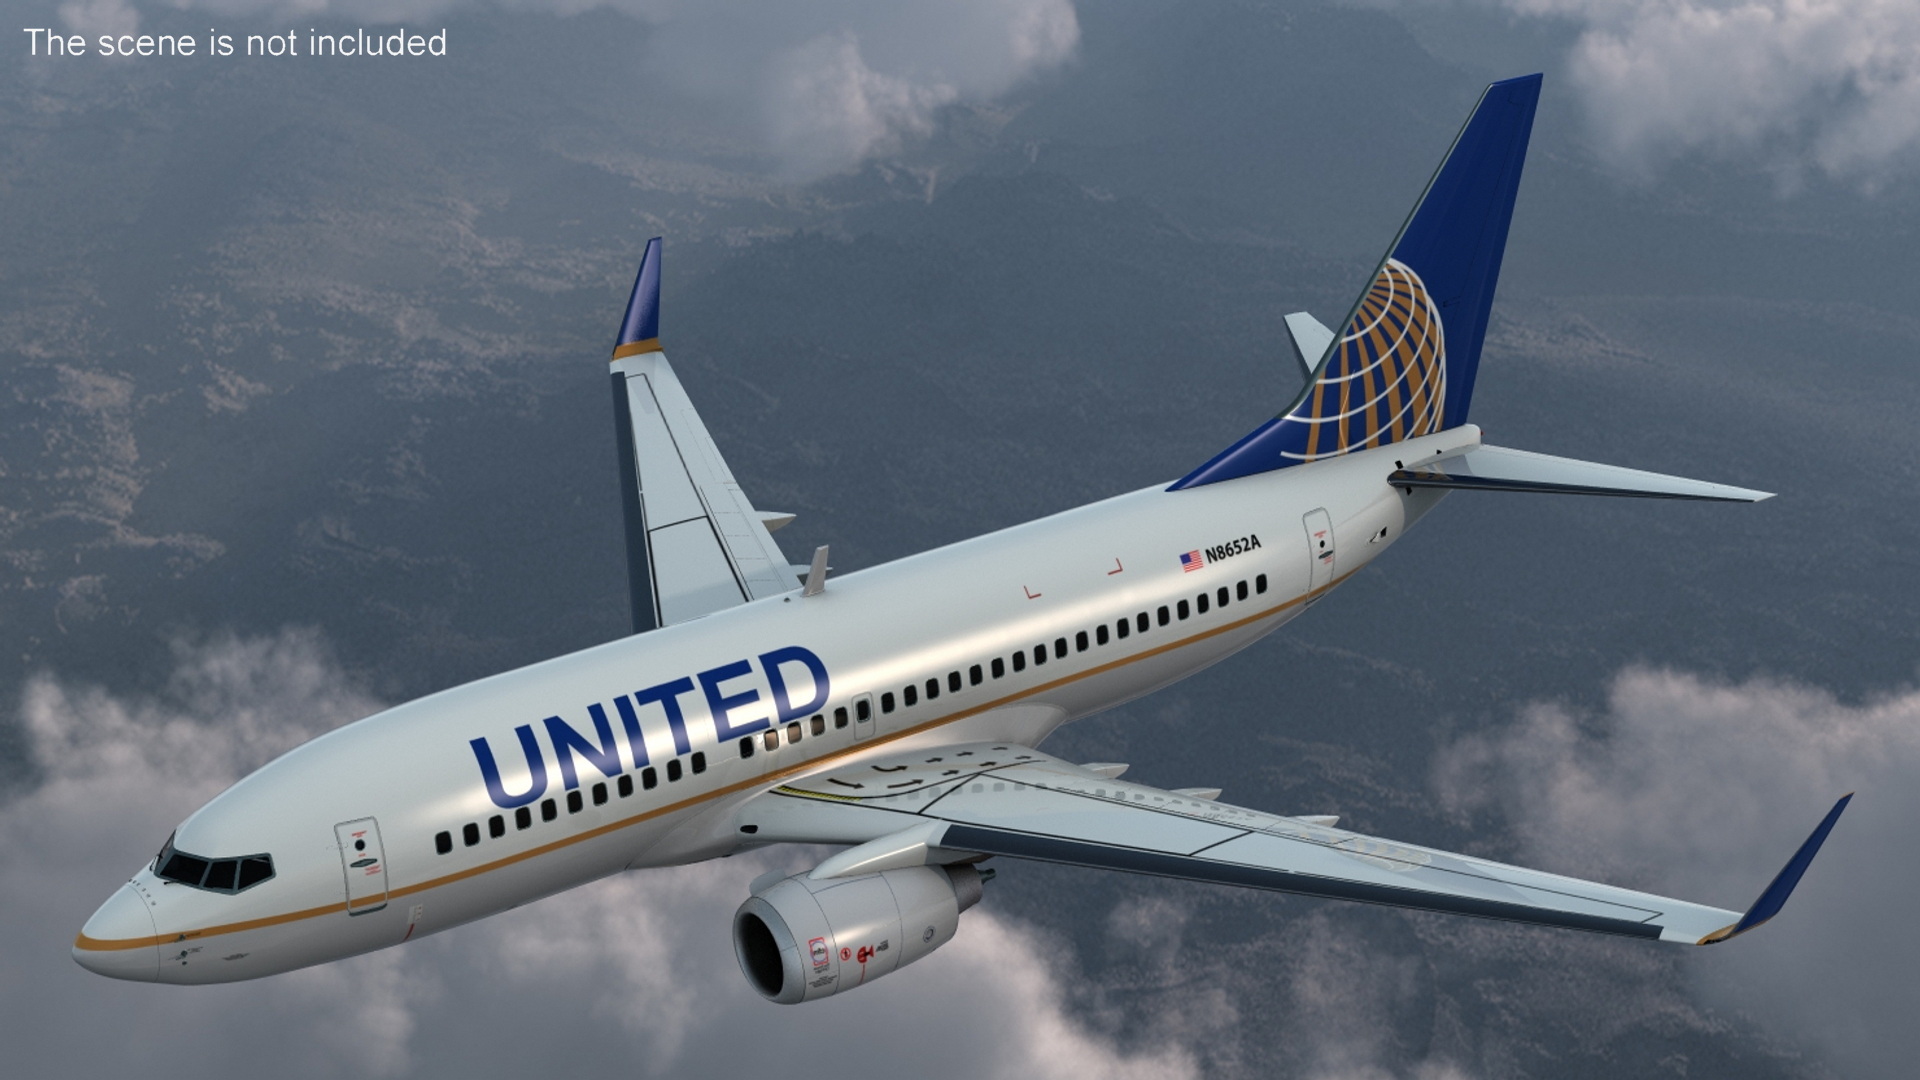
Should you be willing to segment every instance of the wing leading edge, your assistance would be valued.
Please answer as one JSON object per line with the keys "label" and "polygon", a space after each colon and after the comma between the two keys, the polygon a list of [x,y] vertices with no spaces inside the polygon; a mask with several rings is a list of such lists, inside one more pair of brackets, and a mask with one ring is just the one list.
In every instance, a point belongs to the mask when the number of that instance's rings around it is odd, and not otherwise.
{"label": "wing leading edge", "polygon": [[1345,831],[1312,820],[1273,815],[1118,780],[1013,744],[973,744],[868,761],[783,785],[748,804],[739,820],[760,840],[862,844],[822,864],[816,874],[834,874],[920,862],[952,862],[980,855],[997,855],[1693,944],[1727,940],[1776,914],[1847,803],[1843,798],[1747,914]]}
{"label": "wing leading edge", "polygon": [[769,532],[792,516],[757,512],[740,488],[660,348],[658,333],[661,240],[649,241],[613,354],[611,369],[626,522],[628,573],[634,633],[687,621],[748,601],[793,591],[798,580]]}

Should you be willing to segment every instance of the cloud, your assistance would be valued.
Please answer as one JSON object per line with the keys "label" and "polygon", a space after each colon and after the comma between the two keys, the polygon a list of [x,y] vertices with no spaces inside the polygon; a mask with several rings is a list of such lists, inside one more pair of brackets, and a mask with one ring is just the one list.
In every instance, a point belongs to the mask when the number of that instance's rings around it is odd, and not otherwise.
{"label": "cloud", "polygon": [[[362,20],[376,26],[429,18],[447,21],[492,9],[569,16],[597,9],[621,12],[647,24],[646,45],[637,58],[638,97],[651,109],[667,108],[679,96],[703,105],[702,120],[773,155],[787,179],[804,182],[847,169],[934,132],[941,108],[961,103],[994,101],[1025,80],[1066,63],[1078,45],[1079,24],[1072,0],[941,0],[904,4],[882,0],[846,0],[801,4],[772,0],[496,0],[403,0],[399,4],[368,0],[171,0],[168,8],[196,8],[218,16]],[[140,18],[131,0],[72,0],[59,10],[68,28],[82,32],[131,29]]]}
{"label": "cloud", "polygon": [[1078,43],[1079,25],[1071,0],[949,0],[905,5],[877,0],[795,5],[759,0],[720,0],[642,13],[653,23],[646,63],[673,88],[739,111],[791,179],[808,180],[847,168],[868,157],[896,152],[906,141],[932,133],[942,108],[959,103],[993,101],[1025,80],[1067,62]]}
{"label": "cloud", "polygon": [[907,1061],[922,1076],[1185,1078],[1198,1073],[1194,1051],[1166,1031],[1145,1042],[1086,1018],[1074,1007],[1078,971],[1069,948],[984,906],[965,915],[957,941],[873,989],[797,1008],[764,1003],[738,972],[727,937],[731,911],[762,869],[807,866],[808,852],[778,849],[692,866],[622,875],[400,948],[252,983],[197,989],[111,982],[77,968],[67,954],[74,931],[99,902],[158,846],[177,821],[238,777],[295,744],[381,707],[341,670],[317,634],[291,631],[269,638],[182,643],[166,685],[149,694],[127,696],[41,674],[25,685],[17,703],[36,779],[0,807],[0,1006],[9,1017],[9,1059],[33,1074],[200,1076],[270,1063],[276,1076],[525,1075],[566,1063],[568,1072],[653,1075],[786,1073],[794,1069],[867,1072]]}
{"label": "cloud", "polygon": [[137,31],[140,23],[140,13],[126,0],[70,0],[59,5],[57,11],[62,23],[69,31],[91,37],[103,34],[125,34]]}
{"label": "cloud", "polygon": [[1569,70],[1597,132],[1617,159],[1643,169],[1684,151],[1760,153],[1789,175],[1811,171],[1870,184],[1914,163],[1920,146],[1920,7],[1909,0],[1502,0],[1521,14],[1566,19],[1580,29]]}
{"label": "cloud", "polygon": [[1920,1005],[1911,973],[1920,963],[1920,935],[1911,928],[1911,899],[1920,883],[1920,865],[1908,856],[1920,798],[1920,691],[1849,705],[1818,689],[1761,679],[1733,686],[1673,672],[1629,669],[1614,681],[1604,713],[1584,716],[1557,704],[1534,704],[1505,734],[1462,741],[1446,756],[1439,773],[1443,795],[1459,813],[1499,810],[1519,837],[1518,862],[1744,910],[1841,793],[1857,789],[1857,797],[1785,910],[1774,922],[1735,942],[1687,954],[1685,966],[1707,1000],[1762,1016],[1770,1027],[1827,1050],[1848,1074],[1902,1076],[1920,1050],[1920,1035],[1908,1020]]}
{"label": "cloud", "polygon": [[830,173],[846,162],[860,160],[876,149],[894,149],[904,137],[931,134],[935,110],[958,99],[958,89],[944,82],[927,85],[873,70],[862,57],[858,40],[852,33],[817,38],[774,56],[770,74],[774,89],[770,96],[769,132],[777,152],[801,175]]}
{"label": "cloud", "polygon": [[1414,1080],[1464,1080],[1465,1074],[1457,1067],[1436,1057],[1422,1056],[1409,1061],[1405,1048],[1395,1044],[1412,1027],[1404,1014],[1408,1001],[1418,998],[1423,962],[1419,955],[1382,950],[1373,942],[1340,934],[1324,910],[1310,916],[1290,973],[1288,1018],[1308,1080],[1388,1080],[1399,1075]]}

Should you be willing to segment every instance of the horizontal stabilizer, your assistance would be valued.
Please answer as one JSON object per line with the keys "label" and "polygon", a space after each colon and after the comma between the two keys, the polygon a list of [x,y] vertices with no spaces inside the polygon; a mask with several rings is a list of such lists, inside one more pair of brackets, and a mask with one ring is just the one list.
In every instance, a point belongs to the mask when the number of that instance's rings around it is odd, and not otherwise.
{"label": "horizontal stabilizer", "polygon": [[1852,798],[1851,792],[1839,799],[1823,820],[1740,920],[1701,939],[1698,944],[1707,945],[1731,939],[1770,920],[1781,910]]}
{"label": "horizontal stabilizer", "polygon": [[1757,502],[1772,497],[1772,493],[1548,455],[1483,445],[1462,455],[1391,473],[1388,481],[1396,486],[1745,502]]}
{"label": "horizontal stabilizer", "polygon": [[1306,380],[1312,382],[1314,372],[1333,341],[1334,333],[1307,312],[1298,312],[1285,316],[1285,322],[1296,359]]}

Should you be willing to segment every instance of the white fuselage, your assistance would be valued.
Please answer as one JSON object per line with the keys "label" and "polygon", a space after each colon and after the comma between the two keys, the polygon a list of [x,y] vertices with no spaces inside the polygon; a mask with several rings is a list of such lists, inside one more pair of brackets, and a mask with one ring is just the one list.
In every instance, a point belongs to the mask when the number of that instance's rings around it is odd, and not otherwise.
{"label": "white fuselage", "polygon": [[[1479,445],[1472,425],[1377,449],[1175,493],[1152,487],[828,581],[822,595],[768,598],[437,693],[338,729],[278,758],[230,788],[179,825],[172,847],[208,859],[270,854],[274,876],[234,894],[167,882],[149,864],[88,921],[73,951],[84,967],[121,978],[188,984],[250,979],[382,948],[511,908],[621,870],[698,861],[781,838],[742,831],[741,806],[780,782],[880,751],[989,739],[1035,745],[1057,726],[1193,674],[1282,625],[1393,542],[1444,493],[1388,486],[1396,462],[1426,462]],[[1311,538],[1309,514],[1324,509],[1332,536]],[[559,748],[549,716],[585,742]],[[497,765],[492,786],[481,767],[481,746]],[[1204,564],[1183,570],[1182,554],[1197,551]],[[820,686],[802,652],[828,675]],[[779,694],[795,717],[781,724]]]}

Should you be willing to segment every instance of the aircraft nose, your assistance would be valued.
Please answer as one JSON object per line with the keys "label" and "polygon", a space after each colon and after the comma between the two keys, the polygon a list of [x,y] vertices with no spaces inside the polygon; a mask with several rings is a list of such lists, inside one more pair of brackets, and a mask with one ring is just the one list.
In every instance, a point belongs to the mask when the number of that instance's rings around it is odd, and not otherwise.
{"label": "aircraft nose", "polygon": [[157,982],[159,978],[159,957],[156,927],[147,902],[129,883],[113,893],[85,924],[73,947],[73,957],[79,965],[95,973],[123,980]]}

